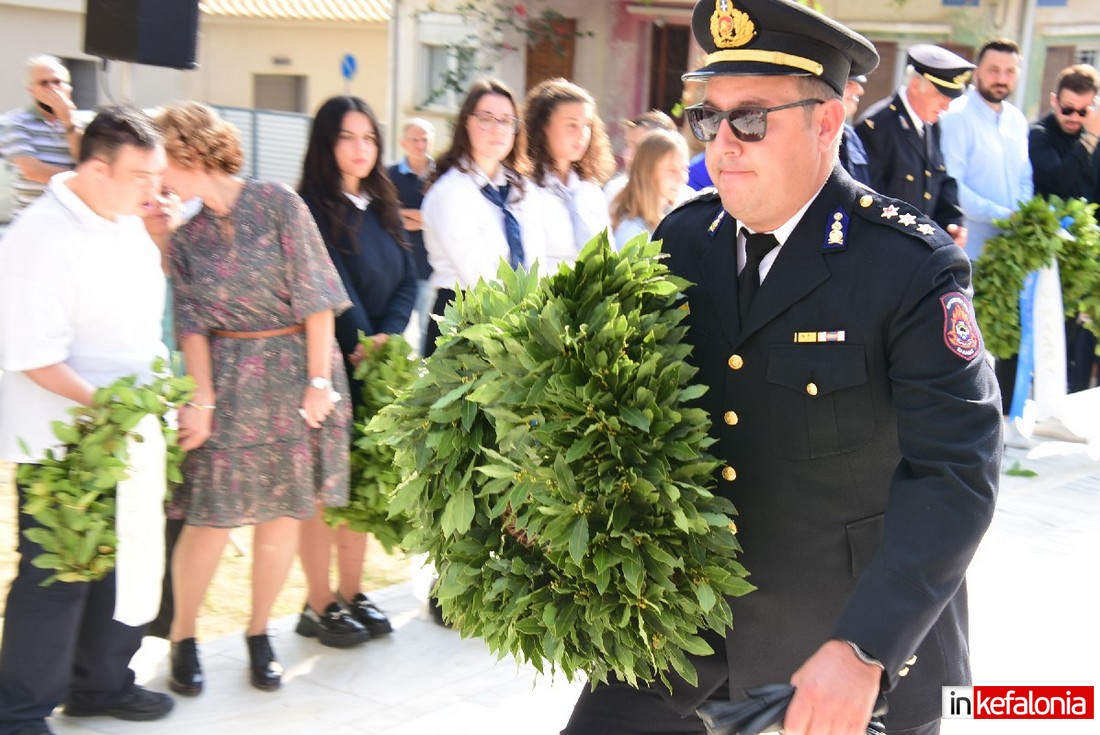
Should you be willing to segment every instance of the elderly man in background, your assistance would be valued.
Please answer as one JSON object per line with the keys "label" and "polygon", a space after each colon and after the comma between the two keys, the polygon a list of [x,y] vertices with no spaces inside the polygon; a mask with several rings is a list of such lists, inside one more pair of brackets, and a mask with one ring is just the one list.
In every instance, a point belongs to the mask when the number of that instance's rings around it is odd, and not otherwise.
{"label": "elderly man in background", "polygon": [[861,183],[870,185],[870,173],[866,151],[852,123],[861,98],[865,91],[864,85],[867,81],[867,75],[859,74],[848,79],[843,92],[843,101],[846,116],[839,153],[839,162],[852,178]]}
{"label": "elderly man in background", "polygon": [[13,189],[13,217],[24,209],[45,190],[46,184],[54,174],[72,170],[79,153],[81,130],[76,126],[73,116],[76,108],[71,98],[72,89],[68,70],[56,57],[45,55],[31,56],[25,63],[27,89],[32,99],[31,105],[8,113],[0,130],[0,154],[10,162],[16,174]]}
{"label": "elderly man in background", "polygon": [[426,181],[434,171],[435,162],[431,155],[435,136],[434,125],[422,118],[411,118],[405,123],[399,143],[406,156],[389,167],[388,174],[397,189],[401,205],[402,224],[407,234],[417,268],[418,289],[415,307],[421,355],[426,350],[423,341],[434,296],[428,282],[432,270],[427,258],[423,237],[420,207],[423,201]]}
{"label": "elderly man in background", "polygon": [[959,203],[957,183],[945,165],[940,145],[939,117],[948,109],[950,101],[963,95],[974,65],[949,51],[933,45],[919,44],[909,50],[907,80],[894,96],[880,101],[867,110],[857,128],[868,154],[872,188],[886,195],[906,201],[946,229],[958,246],[965,247],[967,236]]}

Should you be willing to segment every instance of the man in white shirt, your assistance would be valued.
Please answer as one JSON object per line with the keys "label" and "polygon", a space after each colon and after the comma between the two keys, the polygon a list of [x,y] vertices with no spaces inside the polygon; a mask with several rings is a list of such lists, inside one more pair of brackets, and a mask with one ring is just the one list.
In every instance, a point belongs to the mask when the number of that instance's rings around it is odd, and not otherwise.
{"label": "man in white shirt", "polygon": [[940,119],[941,147],[948,173],[958,182],[959,202],[964,212],[968,236],[966,251],[971,261],[979,258],[985,241],[998,233],[991,220],[1008,218],[1017,208],[1018,202],[1030,199],[1033,191],[1032,168],[1028,154],[1029,125],[1022,112],[1006,100],[1014,92],[1019,73],[1020,61],[1018,45],[1007,38],[986,42],[979,51],[972,85],[964,96],[959,98]]}
{"label": "man in white shirt", "polygon": [[[160,339],[165,287],[159,254],[138,216],[142,203],[156,197],[166,161],[160,138],[146,115],[134,109],[112,108],[99,113],[84,133],[77,170],[53,176],[45,193],[21,214],[0,243],[0,460],[35,464],[49,447],[59,444],[50,431],[52,421],[71,421],[67,408],[91,404],[96,388],[132,373],[147,379],[154,359],[167,353]],[[0,653],[0,735],[50,735],[46,719],[61,702],[68,716],[104,715],[129,720],[156,720],[168,714],[174,704],[168,696],[138,687],[128,663],[141,644],[143,630],[126,611],[113,571],[99,582],[40,584],[52,573],[31,564],[43,550],[22,532],[37,525],[33,517],[20,512],[19,567],[8,597]],[[141,522],[149,526],[164,523],[159,498],[153,498],[152,509]],[[159,577],[137,581],[159,590]]]}

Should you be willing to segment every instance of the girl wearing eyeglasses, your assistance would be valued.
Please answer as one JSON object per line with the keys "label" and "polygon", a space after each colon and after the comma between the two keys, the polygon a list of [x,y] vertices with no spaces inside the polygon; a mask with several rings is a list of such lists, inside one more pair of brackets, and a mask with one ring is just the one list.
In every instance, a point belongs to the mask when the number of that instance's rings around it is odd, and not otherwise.
{"label": "girl wearing eyeglasses", "polygon": [[[375,348],[406,329],[417,293],[417,272],[400,216],[400,204],[396,188],[380,164],[383,154],[377,116],[360,97],[336,96],[322,103],[312,123],[299,191],[316,222],[328,251],[353,305],[335,318],[335,333],[349,381],[353,410],[362,404],[362,384],[352,376],[365,355],[358,334],[366,334]],[[345,649],[393,630],[389,621],[362,591],[361,580],[367,545],[367,534],[350,530],[346,525],[334,530],[324,522],[324,506],[318,504],[315,515],[301,524],[299,553],[308,588],[307,600],[296,629],[300,635],[317,638],[323,645]],[[333,546],[336,550],[338,577],[335,593],[329,581]]]}
{"label": "girl wearing eyeglasses", "polygon": [[612,200],[610,212],[616,247],[620,247],[630,239],[642,233],[651,234],[661,220],[681,199],[681,194],[687,179],[688,150],[683,138],[679,133],[657,130],[647,134],[639,144],[631,166],[628,182],[622,191]]}
{"label": "girl wearing eyeglasses", "polygon": [[546,80],[533,88],[527,96],[525,117],[528,134],[527,152],[532,164],[533,177],[545,199],[546,216],[549,229],[544,272],[553,273],[561,262],[572,263],[586,243],[609,224],[608,207],[602,189],[614,166],[604,125],[597,115],[595,102],[586,90],[564,79]]}
{"label": "girl wearing eyeglasses", "polygon": [[[454,288],[467,289],[480,279],[495,280],[501,260],[515,268],[529,268],[545,254],[546,235],[541,196],[532,191],[523,130],[514,96],[504,84],[494,79],[482,79],[473,84],[461,106],[451,146],[438,161],[435,175],[421,207],[426,252],[433,271],[428,284],[437,290],[432,314],[442,314],[447,303],[454,298]],[[429,324],[425,347],[426,356],[432,354],[440,329],[433,319]]]}

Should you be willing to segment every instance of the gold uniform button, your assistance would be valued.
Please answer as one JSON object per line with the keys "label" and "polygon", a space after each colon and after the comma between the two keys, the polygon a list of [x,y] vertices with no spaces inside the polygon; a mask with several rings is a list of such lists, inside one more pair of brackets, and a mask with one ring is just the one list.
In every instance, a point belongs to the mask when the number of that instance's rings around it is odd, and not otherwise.
{"label": "gold uniform button", "polygon": [[873,203],[873,197],[869,195],[864,195],[860,198],[859,202],[861,207],[865,208],[869,208]]}
{"label": "gold uniform button", "polygon": [[811,382],[806,385],[806,391],[808,395],[812,396],[816,396],[818,393],[818,387],[815,383]]}
{"label": "gold uniform button", "polygon": [[915,664],[917,660],[917,657],[918,656],[914,655],[904,662],[906,666],[911,666]]}
{"label": "gold uniform button", "polygon": [[729,367],[734,370],[739,370],[744,366],[744,361],[742,357],[738,354],[734,354],[729,358],[728,363]]}
{"label": "gold uniform button", "polygon": [[723,479],[729,482],[735,481],[737,475],[736,471],[731,467],[727,466],[722,470],[721,474]]}
{"label": "gold uniform button", "polygon": [[929,170],[925,170],[924,173],[926,177],[931,177],[932,174],[931,173]]}
{"label": "gold uniform button", "polygon": [[726,411],[723,417],[724,422],[728,425],[732,426],[737,424],[739,419],[738,415],[732,411]]}
{"label": "gold uniform button", "polygon": [[931,195],[929,192],[925,192],[923,195],[924,199],[929,200],[933,197]]}
{"label": "gold uniform button", "polygon": [[898,673],[898,677],[903,677],[907,676],[910,670],[909,667],[903,667]]}
{"label": "gold uniform button", "polygon": [[907,181],[911,182],[915,180],[914,176],[911,174],[907,174],[905,178],[906,178]]}

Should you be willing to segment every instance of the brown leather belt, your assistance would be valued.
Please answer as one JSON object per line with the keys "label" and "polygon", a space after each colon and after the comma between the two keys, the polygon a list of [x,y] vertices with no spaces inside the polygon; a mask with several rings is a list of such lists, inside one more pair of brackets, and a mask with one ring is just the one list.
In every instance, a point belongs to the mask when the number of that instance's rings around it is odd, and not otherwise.
{"label": "brown leather belt", "polygon": [[211,336],[237,339],[258,339],[283,336],[302,332],[306,329],[302,323],[290,326],[267,330],[255,331],[229,331],[212,329],[209,333]]}

